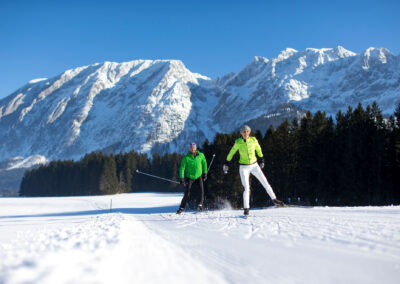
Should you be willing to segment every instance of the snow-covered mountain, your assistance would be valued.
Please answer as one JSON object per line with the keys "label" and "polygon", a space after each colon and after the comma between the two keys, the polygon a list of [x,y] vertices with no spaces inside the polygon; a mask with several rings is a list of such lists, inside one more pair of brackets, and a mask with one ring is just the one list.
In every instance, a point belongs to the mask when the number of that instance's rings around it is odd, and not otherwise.
{"label": "snow-covered mountain", "polygon": [[190,72],[180,60],[139,60],[122,63],[107,62],[73,69],[53,78],[33,80],[0,102],[0,161],[17,156],[41,155],[50,159],[77,159],[86,153],[97,150],[112,152],[135,150],[142,152],[182,152],[190,141],[202,143],[206,137],[211,141],[217,131],[228,132],[235,130],[244,122],[255,121],[268,127],[271,119],[299,116],[306,110],[323,110],[333,115],[339,110],[361,102],[366,104],[376,100],[385,114],[392,114],[396,105],[400,100],[400,56],[395,56],[383,48],[370,48],[359,55],[340,47],[335,48],[296,50],[287,48],[274,59],[257,57],[237,74],[230,73],[221,78],[213,79]]}
{"label": "snow-covered mountain", "polygon": [[393,114],[396,105],[400,100],[400,56],[395,56],[386,49],[382,48],[370,48],[358,55],[339,46],[335,48],[317,49],[309,48],[300,52],[289,48],[281,52],[278,57],[270,60],[262,57],[257,57],[240,72],[223,80],[221,100],[213,114],[215,123],[219,122],[222,129],[234,129],[229,126],[238,127],[231,121],[244,121],[262,117],[266,118],[285,115],[287,113],[296,113],[296,108],[313,111],[322,110],[333,117],[339,109],[346,109],[348,105],[355,106],[360,102],[364,104],[371,104],[375,99],[385,114]]}
{"label": "snow-covered mountain", "polygon": [[26,168],[28,169],[36,166],[39,165],[47,164],[49,162],[46,157],[39,155],[33,155],[26,158],[22,157],[13,157],[4,161],[4,162],[0,163],[0,171],[18,169],[22,168]]}
{"label": "snow-covered mountain", "polygon": [[23,177],[26,170],[45,164],[49,162],[46,157],[39,155],[33,155],[25,158],[23,157],[13,157],[0,162],[0,197],[5,196],[17,196],[21,181]]}
{"label": "snow-covered mountain", "polygon": [[109,62],[71,69],[52,79],[33,80],[10,96],[0,101],[0,138],[2,142],[0,146],[0,160],[13,156],[29,156],[36,153],[53,159],[64,158],[78,158],[88,152],[101,149],[108,151],[127,151],[135,149],[142,152],[147,152],[157,145],[167,144],[179,136],[197,141],[205,139],[204,129],[211,133],[207,126],[209,115],[217,101],[216,89],[209,78],[189,72],[180,60],[140,60],[118,64]]}

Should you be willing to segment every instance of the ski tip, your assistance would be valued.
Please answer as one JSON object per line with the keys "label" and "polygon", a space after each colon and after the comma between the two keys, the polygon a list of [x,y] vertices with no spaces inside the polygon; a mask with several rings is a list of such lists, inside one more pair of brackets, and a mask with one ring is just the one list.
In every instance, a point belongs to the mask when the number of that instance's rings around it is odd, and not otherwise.
{"label": "ski tip", "polygon": [[289,208],[289,206],[285,205],[275,205],[275,208]]}

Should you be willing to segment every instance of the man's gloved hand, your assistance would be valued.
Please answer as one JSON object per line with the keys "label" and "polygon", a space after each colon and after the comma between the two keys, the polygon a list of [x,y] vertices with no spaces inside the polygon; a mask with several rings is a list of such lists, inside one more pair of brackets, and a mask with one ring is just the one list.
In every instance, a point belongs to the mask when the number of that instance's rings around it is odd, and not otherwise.
{"label": "man's gloved hand", "polygon": [[204,183],[207,179],[207,174],[204,174],[203,177],[203,181]]}
{"label": "man's gloved hand", "polygon": [[229,166],[225,164],[223,166],[223,170],[224,174],[227,174],[229,169]]}
{"label": "man's gloved hand", "polygon": [[261,158],[260,163],[260,168],[263,169],[265,165],[264,160],[264,158]]}
{"label": "man's gloved hand", "polygon": [[185,178],[181,178],[180,180],[180,184],[184,186],[186,186],[186,183]]}

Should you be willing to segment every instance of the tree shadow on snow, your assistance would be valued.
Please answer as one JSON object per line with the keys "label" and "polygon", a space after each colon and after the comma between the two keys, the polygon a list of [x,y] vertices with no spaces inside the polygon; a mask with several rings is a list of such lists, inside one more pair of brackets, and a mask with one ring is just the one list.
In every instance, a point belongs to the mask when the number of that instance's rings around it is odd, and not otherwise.
{"label": "tree shadow on snow", "polygon": [[26,215],[2,216],[0,216],[0,219],[17,218],[25,218],[48,217],[57,217],[80,216],[97,215],[113,213],[134,214],[150,214],[171,213],[175,213],[179,205],[174,205],[172,206],[153,207],[145,208],[113,208],[110,212],[110,209],[89,210],[85,211],[74,211],[68,212],[36,214]]}

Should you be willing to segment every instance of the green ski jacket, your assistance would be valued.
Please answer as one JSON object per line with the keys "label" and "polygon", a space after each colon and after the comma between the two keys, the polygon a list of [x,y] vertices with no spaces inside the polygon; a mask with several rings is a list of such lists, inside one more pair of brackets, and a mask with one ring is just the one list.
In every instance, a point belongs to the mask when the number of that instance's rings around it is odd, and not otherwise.
{"label": "green ski jacket", "polygon": [[179,172],[180,178],[182,178],[186,177],[190,179],[198,179],[202,174],[206,174],[207,172],[207,163],[204,154],[200,152],[197,149],[196,153],[195,158],[191,152],[188,152],[182,159],[182,160]]}
{"label": "green ski jacket", "polygon": [[260,146],[259,143],[255,137],[249,137],[245,142],[243,138],[241,138],[237,139],[234,144],[228,155],[226,160],[229,162],[232,158],[235,153],[239,150],[240,157],[239,162],[239,164],[246,165],[252,164],[256,162],[257,162],[257,158],[255,154],[255,151],[259,157],[263,157],[262,151]]}

